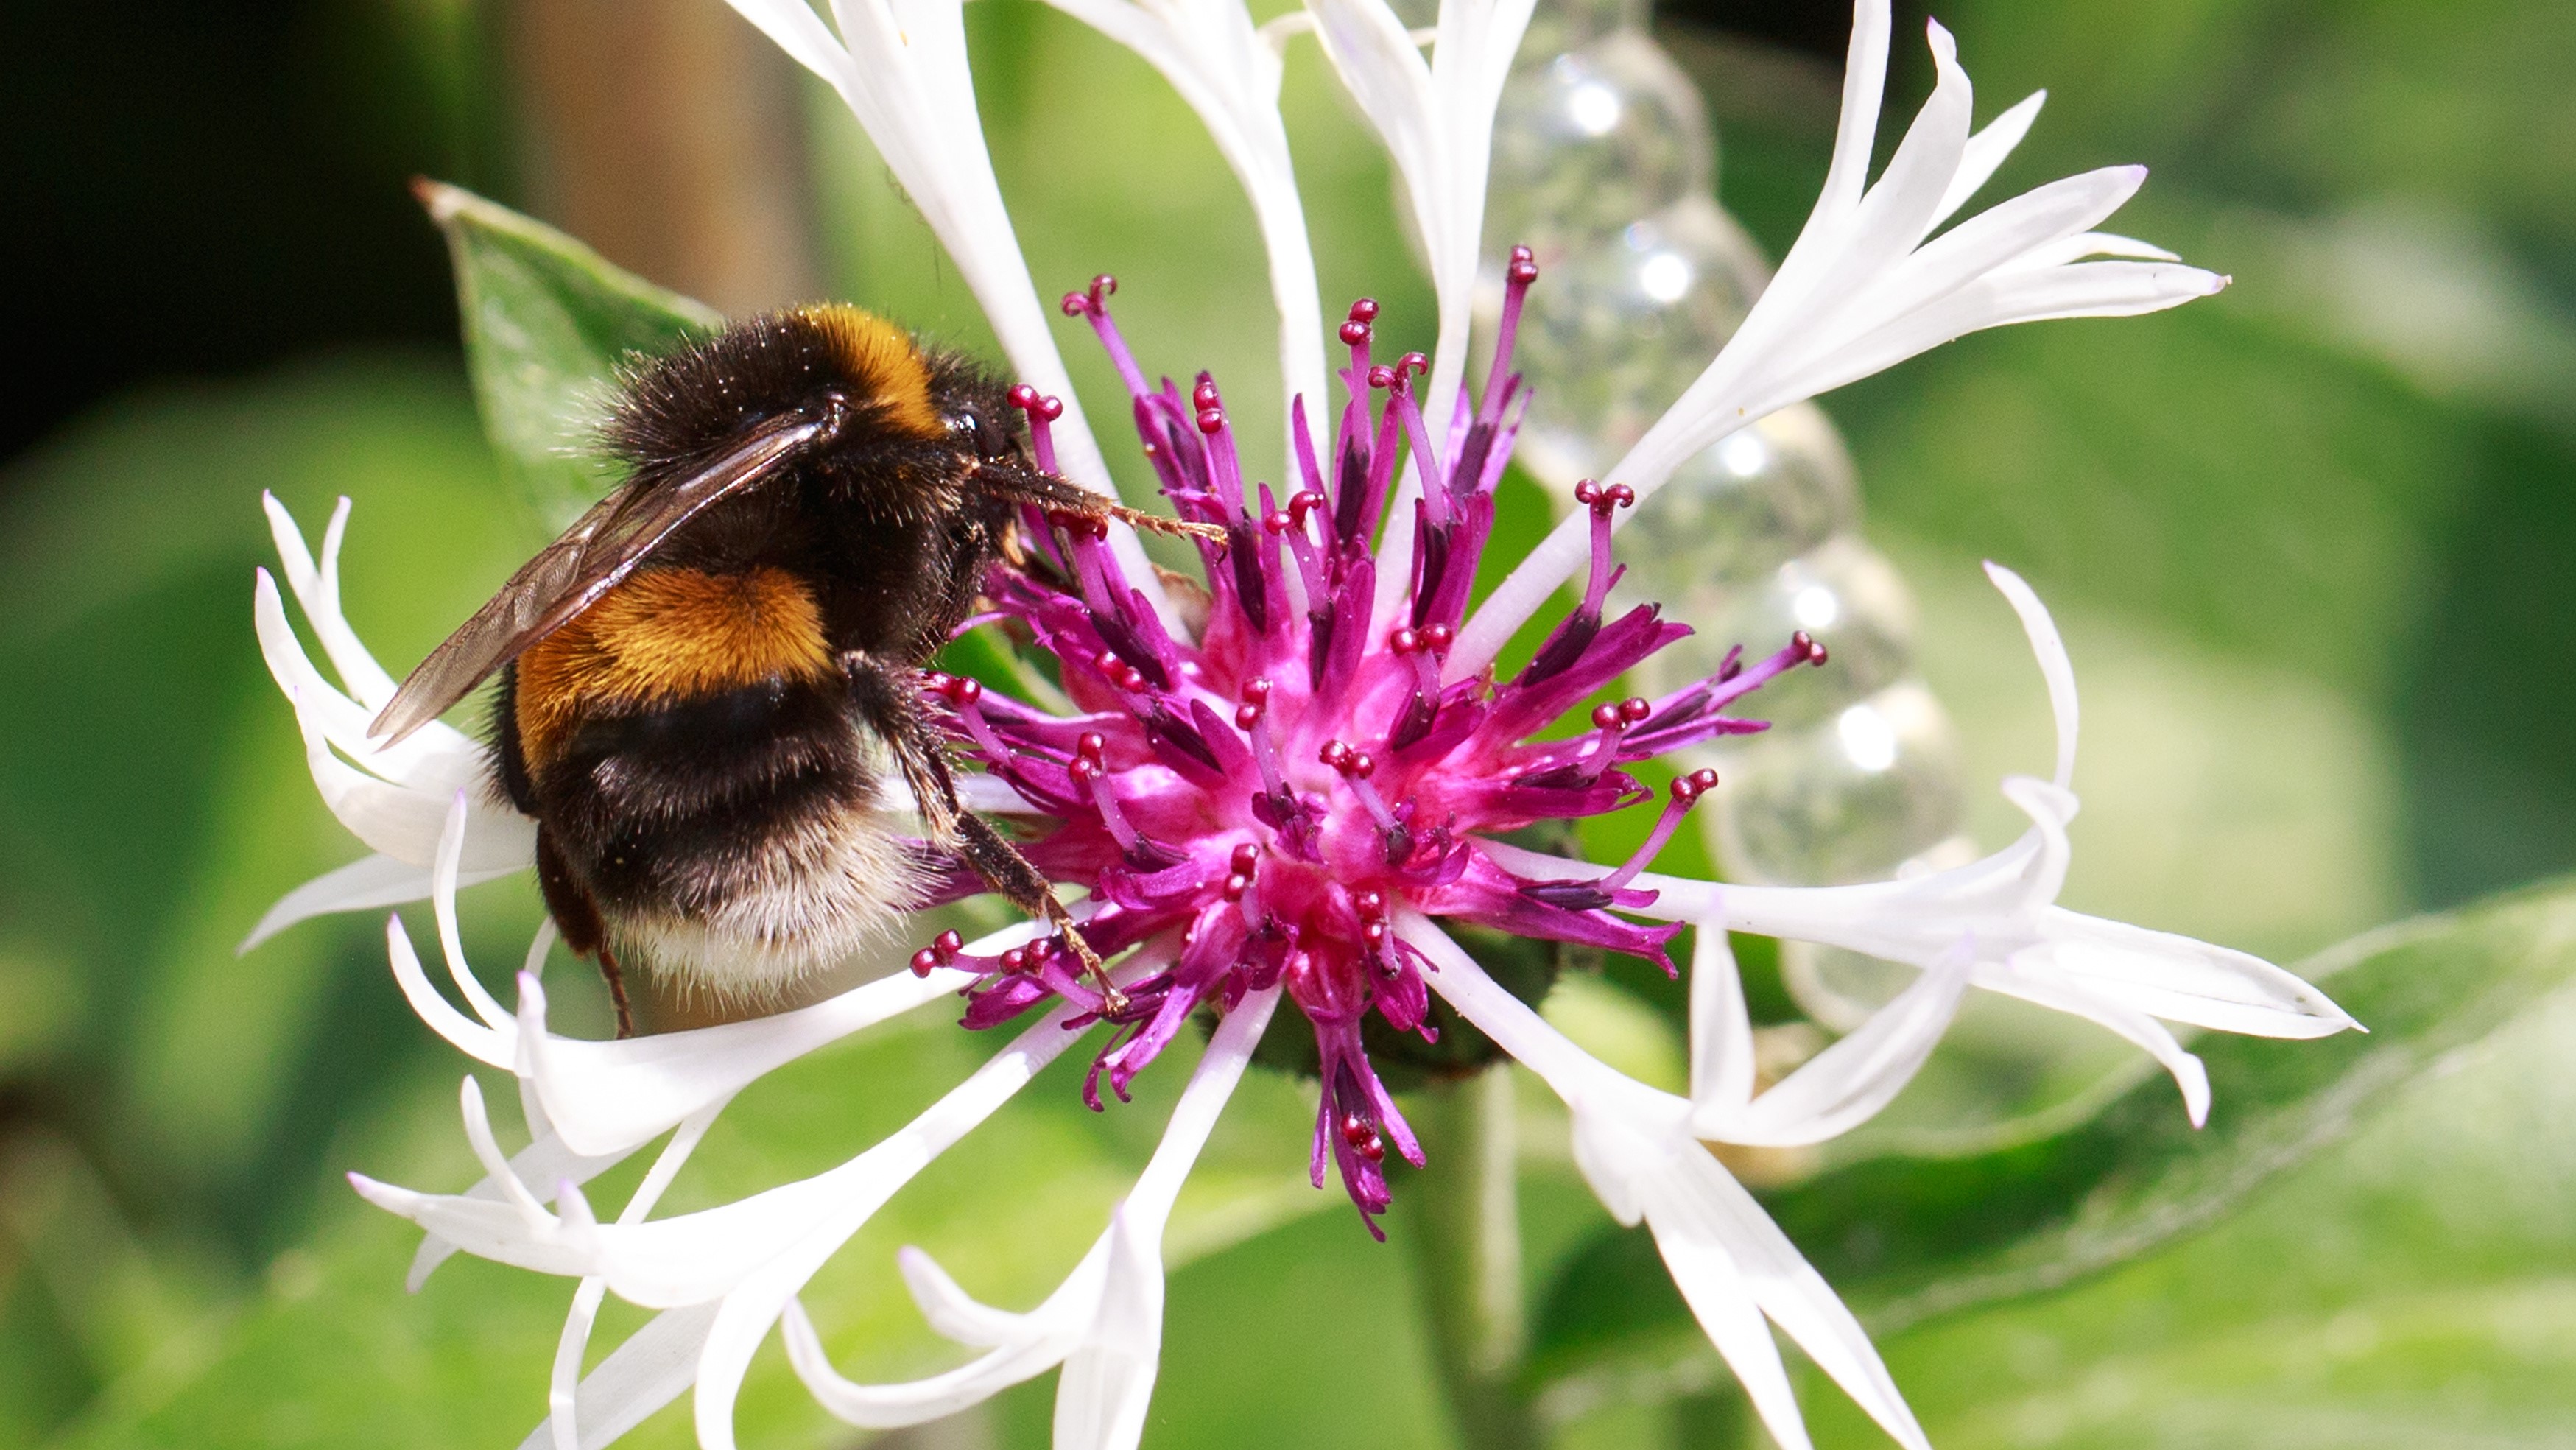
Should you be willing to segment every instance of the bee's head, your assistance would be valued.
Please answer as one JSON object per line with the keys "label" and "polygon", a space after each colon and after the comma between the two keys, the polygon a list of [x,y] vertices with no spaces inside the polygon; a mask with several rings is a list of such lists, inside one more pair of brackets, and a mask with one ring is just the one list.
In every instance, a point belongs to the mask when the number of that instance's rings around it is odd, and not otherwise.
{"label": "bee's head", "polygon": [[949,437],[980,464],[1019,458],[1023,450],[1024,422],[1019,410],[1009,405],[1008,390],[975,365],[963,359],[941,358],[933,360],[932,398],[943,419]]}

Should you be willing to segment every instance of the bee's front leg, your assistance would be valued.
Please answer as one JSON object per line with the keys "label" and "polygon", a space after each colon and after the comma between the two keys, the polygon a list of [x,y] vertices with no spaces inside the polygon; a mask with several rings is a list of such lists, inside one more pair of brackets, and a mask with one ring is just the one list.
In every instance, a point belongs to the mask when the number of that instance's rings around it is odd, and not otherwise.
{"label": "bee's front leg", "polygon": [[972,483],[992,497],[1096,520],[1116,519],[1147,531],[1206,540],[1222,548],[1229,538],[1223,525],[1186,521],[1125,506],[1113,499],[1047,473],[1008,462],[994,461],[983,464],[970,476]]}
{"label": "bee's front leg", "polygon": [[1028,914],[1046,919],[1059,931],[1101,993],[1104,1013],[1124,1012],[1127,998],[1111,980],[1105,963],[1088,944],[1046,876],[988,822],[962,807],[949,766],[944,736],[921,705],[912,671],[859,650],[841,655],[853,706],[864,723],[884,740],[903,775],[935,844],[952,850],[997,893]]}

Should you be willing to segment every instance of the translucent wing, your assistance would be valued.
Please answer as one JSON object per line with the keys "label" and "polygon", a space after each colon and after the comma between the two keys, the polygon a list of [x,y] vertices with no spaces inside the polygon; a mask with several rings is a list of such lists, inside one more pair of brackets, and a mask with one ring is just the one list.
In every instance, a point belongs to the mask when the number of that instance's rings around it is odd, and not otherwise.
{"label": "translucent wing", "polygon": [[628,485],[598,502],[559,538],[514,574],[504,587],[416,668],[369,727],[370,738],[397,742],[444,712],[496,670],[581,613],[621,581],[680,526],[717,501],[763,482],[800,448],[832,430],[839,420],[787,415],[764,424],[740,444],[694,472],[673,480]]}

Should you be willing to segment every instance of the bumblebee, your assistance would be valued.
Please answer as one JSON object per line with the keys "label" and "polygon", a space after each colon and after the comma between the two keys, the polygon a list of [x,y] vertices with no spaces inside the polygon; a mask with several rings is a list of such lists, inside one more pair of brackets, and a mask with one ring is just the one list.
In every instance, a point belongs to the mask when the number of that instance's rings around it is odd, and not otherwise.
{"label": "bumblebee", "polygon": [[970,613],[988,567],[1008,552],[1021,506],[1178,531],[1197,528],[1127,509],[1031,465],[1006,387],[975,363],[854,307],[819,306],[759,316],[626,376],[603,437],[627,477],[423,661],[371,725],[371,736],[397,741],[445,712],[497,671],[489,759],[502,795],[535,822],[541,894],[569,948],[598,962],[615,1001],[621,1037],[635,1031],[623,963],[735,1000],[757,1000],[842,959],[920,898],[933,864],[882,815],[890,775],[907,785],[933,849],[954,855],[1021,910],[1050,919],[1097,976],[1100,966],[1041,873],[991,824],[961,807],[939,730],[918,701],[916,674]]}

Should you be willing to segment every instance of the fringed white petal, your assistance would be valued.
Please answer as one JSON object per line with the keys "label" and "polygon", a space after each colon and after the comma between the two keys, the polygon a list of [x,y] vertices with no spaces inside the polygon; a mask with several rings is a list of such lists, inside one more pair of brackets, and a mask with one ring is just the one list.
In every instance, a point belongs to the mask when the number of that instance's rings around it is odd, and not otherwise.
{"label": "fringed white petal", "polygon": [[1616,1219],[1647,1225],[1694,1314],[1748,1390],[1775,1441],[1787,1448],[1809,1444],[1776,1351],[1747,1312],[1755,1308],[1788,1335],[1887,1431],[1910,1450],[1929,1450],[1921,1430],[1859,1324],[1752,1198],[1691,1135],[1689,1102],[1635,1082],[1593,1059],[1497,984],[1433,922],[1407,910],[1398,917],[1396,931],[1435,963],[1429,982],[1460,1014],[1548,1084],[1573,1112],[1575,1161]]}
{"label": "fringed white petal", "polygon": [[[717,1309],[713,1303],[664,1310],[626,1340],[598,1366],[580,1380],[569,1420],[559,1421],[564,1412],[561,1405],[524,1440],[518,1450],[563,1450],[568,1437],[578,1450],[601,1450],[689,1389]],[[570,1438],[561,1432],[566,1424],[578,1427]],[[592,1294],[587,1280],[580,1294]]]}
{"label": "fringed white petal", "polygon": [[905,1127],[839,1168],[709,1210],[648,1222],[600,1224],[573,1183],[552,1184],[556,1211],[546,1212],[529,1186],[518,1181],[468,1124],[488,1173],[502,1186],[500,1199],[426,1194],[351,1175],[362,1196],[474,1254],[542,1272],[603,1279],[619,1296],[648,1307],[675,1307],[775,1289],[782,1274],[792,1279],[769,1307],[760,1332],[817,1266],[930,1161],[1010,1099],[1031,1076],[1081,1035],[1062,1026],[1075,1012],[1068,1006],[1051,1013]]}
{"label": "fringed white petal", "polygon": [[[1280,54],[1260,32],[1242,0],[1048,0],[1132,50],[1157,69],[1199,116],[1251,202],[1267,253],[1272,295],[1279,319],[1284,418],[1294,427],[1293,401],[1302,395],[1318,419],[1327,395],[1323,324],[1313,253],[1279,106]],[[1283,478],[1295,476],[1294,443],[1284,458]],[[1321,452],[1323,439],[1310,439]]]}
{"label": "fringed white petal", "polygon": [[[1916,1074],[1947,1031],[1972,976],[1972,957],[1965,949],[1955,949],[1865,1022],[1760,1095],[1739,1098],[1724,1090],[1694,1097],[1693,1130],[1701,1139],[1750,1146],[1791,1147],[1821,1143],[1856,1128],[1882,1110]],[[1734,998],[1716,1009],[1722,1024],[1746,1020],[1739,981],[1729,969],[1716,990]],[[1700,1010],[1699,964],[1694,962],[1694,1011]],[[1708,1075],[1730,1085],[1739,1075],[1718,1069]],[[1702,935],[1723,936],[1722,926],[1702,926]],[[1743,1035],[1742,1049],[1750,1055],[1749,1031]]]}
{"label": "fringed white petal", "polygon": [[[2224,277],[2165,261],[2079,261],[2099,253],[2167,255],[2089,230],[2135,192],[2141,168],[2110,168],[2046,185],[1925,240],[1988,179],[2035,119],[2040,97],[2027,99],[1972,136],[1969,129],[1973,92],[1948,33],[1935,23],[1926,32],[1936,71],[1935,89],[1875,184],[1865,184],[1887,67],[1887,0],[1858,0],[1842,112],[1829,179],[1805,227],[1739,330],[1679,399],[1604,477],[1631,486],[1642,502],[1690,456],[1773,411],[1866,376],[1966,333],[2014,323],[2064,317],[2133,315],[2167,308],[2220,289]],[[1589,558],[1588,521],[1568,518],[1521,563],[1465,625],[1444,669],[1453,681],[1486,667],[1513,633]]]}
{"label": "fringed white petal", "polygon": [[[1305,0],[1321,45],[1345,87],[1381,137],[1402,178],[1429,264],[1439,316],[1432,368],[1419,397],[1432,437],[1446,437],[1462,395],[1480,251],[1495,109],[1533,10],[1533,0],[1441,0],[1430,61],[1385,0]],[[1418,462],[1403,472],[1388,507],[1379,557],[1404,558],[1411,548],[1412,502],[1419,488]],[[1404,570],[1385,570],[1379,579],[1374,613],[1384,616],[1404,587]]]}
{"label": "fringed white petal", "polygon": [[[1896,881],[1818,888],[1723,885],[1643,873],[1632,884],[1658,895],[1639,915],[1699,924],[1702,947],[1692,986],[1693,1087],[1700,1129],[1716,1140],[1785,1145],[1848,1130],[1894,1097],[1955,1009],[1960,967],[1969,983],[2092,1019],[2149,1051],[2175,1076],[2196,1125],[2208,1111],[2207,1075],[2156,1018],[2244,1034],[2297,1039],[2330,1035],[2360,1025],[2316,987],[2259,957],[2175,935],[2069,912],[2055,905],[2072,858],[2067,829],[2079,807],[2071,789],[2081,714],[2071,662],[2051,616],[2023,579],[1991,563],[1987,574],[2019,616],[2048,689],[2056,728],[2055,779],[2008,778],[2001,790],[2030,816],[2033,829],[2002,851],[1958,868]],[[1758,1100],[1750,1100],[1749,1034],[1731,957],[1706,946],[1728,930],[1820,943],[1922,968],[1929,974],[1865,1026]],[[1606,868],[1495,842],[1478,843],[1499,867],[1527,879],[1582,879],[1606,874]]]}
{"label": "fringed white petal", "polygon": [[856,1383],[839,1374],[800,1306],[787,1306],[785,1333],[792,1363],[819,1403],[842,1420],[867,1428],[892,1428],[940,1418],[1061,1364],[1053,1437],[1056,1450],[1131,1450],[1140,1440],[1158,1364],[1164,1286],[1160,1241],[1182,1184],[1241,1077],[1281,995],[1276,987],[1249,995],[1222,1021],[1137,1184],[1086,1256],[1039,1308],[1022,1315],[996,1310],[972,1300],[928,1255],[907,1247],[900,1258],[905,1278],[929,1323],[952,1340],[989,1351],[964,1366],[920,1380],[880,1386]]}

